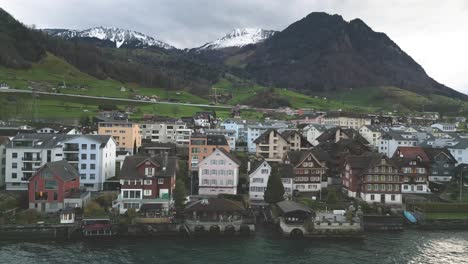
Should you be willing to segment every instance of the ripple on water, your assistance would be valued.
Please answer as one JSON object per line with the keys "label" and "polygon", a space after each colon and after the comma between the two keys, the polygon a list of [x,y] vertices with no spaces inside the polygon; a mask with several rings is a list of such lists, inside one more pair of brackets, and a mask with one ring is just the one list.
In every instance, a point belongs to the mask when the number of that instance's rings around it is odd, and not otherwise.
{"label": "ripple on water", "polygon": [[221,263],[225,264],[238,263],[319,263],[324,264],[331,263],[335,264],[344,263],[376,263],[380,264],[395,263],[468,263],[468,231],[422,231],[410,230],[399,233],[370,233],[364,240],[300,240],[276,239],[260,234],[253,238],[217,239],[203,238],[186,240],[182,239],[120,239],[100,241],[62,242],[26,242],[0,241],[0,263],[109,263],[196,263]]}

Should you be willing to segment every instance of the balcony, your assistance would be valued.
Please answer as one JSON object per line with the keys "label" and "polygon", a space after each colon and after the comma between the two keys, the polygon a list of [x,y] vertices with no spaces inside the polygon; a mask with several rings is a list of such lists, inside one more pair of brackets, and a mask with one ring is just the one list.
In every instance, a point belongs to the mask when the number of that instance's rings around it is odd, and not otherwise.
{"label": "balcony", "polygon": [[36,170],[36,168],[32,166],[25,166],[20,169],[24,172],[35,172]]}
{"label": "balcony", "polygon": [[41,157],[33,156],[24,156],[22,159],[22,161],[27,162],[39,162],[41,161]]}
{"label": "balcony", "polygon": [[79,156],[75,154],[65,154],[65,155],[64,159],[68,161],[69,162],[78,162],[79,160]]}
{"label": "balcony", "polygon": [[79,152],[79,148],[78,144],[65,144],[64,149],[63,147],[63,152]]}

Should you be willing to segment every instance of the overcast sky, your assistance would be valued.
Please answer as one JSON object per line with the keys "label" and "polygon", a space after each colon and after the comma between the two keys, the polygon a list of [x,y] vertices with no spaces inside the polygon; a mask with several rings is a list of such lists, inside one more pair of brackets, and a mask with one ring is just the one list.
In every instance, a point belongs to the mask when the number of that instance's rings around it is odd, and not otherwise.
{"label": "overcast sky", "polygon": [[348,21],[355,18],[360,18],[376,31],[384,32],[412,57],[423,66],[429,75],[443,84],[468,94],[468,0],[125,0],[0,0],[0,6],[22,22],[29,25],[34,24],[39,28],[59,28],[84,29],[96,26],[113,26],[142,32],[180,48],[195,47],[217,38],[237,27],[259,27],[267,29],[281,30],[310,13],[320,11],[341,15]]}

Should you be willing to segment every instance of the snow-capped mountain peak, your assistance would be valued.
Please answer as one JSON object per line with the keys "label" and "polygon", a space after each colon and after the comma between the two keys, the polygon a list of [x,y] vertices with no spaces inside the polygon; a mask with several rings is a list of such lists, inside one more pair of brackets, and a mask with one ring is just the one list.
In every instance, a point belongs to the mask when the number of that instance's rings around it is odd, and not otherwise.
{"label": "snow-capped mountain peak", "polygon": [[263,41],[274,35],[277,31],[270,30],[266,30],[259,28],[238,28],[216,40],[211,42],[210,41],[197,49],[220,49],[230,47],[242,47],[251,44],[255,44]]}
{"label": "snow-capped mountain peak", "polygon": [[142,47],[155,46],[167,49],[173,49],[174,47],[168,44],[154,38],[146,35],[139,32],[123,29],[115,27],[104,27],[101,26],[83,30],[49,29],[45,29],[45,31],[54,36],[62,37],[67,39],[72,38],[95,38],[101,40],[107,40],[115,43],[115,47],[118,48],[125,44],[131,44],[137,47]]}

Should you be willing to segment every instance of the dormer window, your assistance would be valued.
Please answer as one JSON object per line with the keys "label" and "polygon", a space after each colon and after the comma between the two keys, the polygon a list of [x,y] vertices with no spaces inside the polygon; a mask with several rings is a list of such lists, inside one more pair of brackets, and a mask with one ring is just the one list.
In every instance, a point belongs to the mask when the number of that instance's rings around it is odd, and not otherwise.
{"label": "dormer window", "polygon": [[145,176],[153,176],[154,174],[154,168],[150,167],[146,167],[145,170]]}

